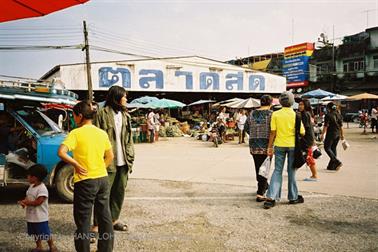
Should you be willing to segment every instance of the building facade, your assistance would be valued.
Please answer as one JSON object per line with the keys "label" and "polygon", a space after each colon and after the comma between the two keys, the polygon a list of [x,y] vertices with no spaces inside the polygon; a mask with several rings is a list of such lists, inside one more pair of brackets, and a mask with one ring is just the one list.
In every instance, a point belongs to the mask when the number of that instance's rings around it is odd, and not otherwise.
{"label": "building facade", "polygon": [[[347,95],[351,95],[364,92],[368,92],[378,94],[378,27],[373,27],[356,34],[344,37],[340,45],[334,46],[332,43],[324,42],[314,50],[309,60],[309,85],[297,88],[288,86],[288,89],[293,89],[294,92],[303,92],[319,88],[329,91]],[[283,60],[279,60],[275,66],[274,73],[284,76],[283,66],[284,67]],[[244,63],[247,59],[256,58],[252,56],[250,57],[230,62],[236,64]],[[265,70],[267,72],[271,71],[270,61]]]}
{"label": "building facade", "polygon": [[[210,59],[196,56],[190,56],[186,57],[180,57],[145,59],[120,61],[91,62],[91,72],[92,84],[95,94],[95,98],[105,94],[110,87],[114,85],[118,85],[124,87],[130,94],[133,98],[148,94],[163,97],[172,98],[187,102],[195,101],[201,99],[211,99],[220,100],[224,98],[245,97],[249,97],[252,95],[261,96],[261,94],[278,94],[286,89],[286,81],[284,77],[241,67]],[[85,95],[88,89],[85,64],[81,63],[77,64],[69,64],[56,66],[44,75],[40,80],[50,80],[57,78],[64,83],[66,88],[76,92],[82,97]]]}

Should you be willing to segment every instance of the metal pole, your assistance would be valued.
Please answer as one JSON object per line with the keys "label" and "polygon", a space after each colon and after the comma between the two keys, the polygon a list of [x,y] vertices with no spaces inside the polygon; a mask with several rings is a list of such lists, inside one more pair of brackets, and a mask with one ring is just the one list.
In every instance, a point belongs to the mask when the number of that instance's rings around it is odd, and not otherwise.
{"label": "metal pole", "polygon": [[292,45],[294,42],[294,18],[292,18]]}
{"label": "metal pole", "polygon": [[334,33],[334,24],[333,27],[333,33],[332,50],[332,81],[333,83],[332,92],[335,92],[336,86],[336,74],[335,57],[335,47],[334,42],[335,44]]}
{"label": "metal pole", "polygon": [[92,103],[93,99],[93,91],[91,75],[91,68],[89,52],[88,34],[87,30],[86,21],[83,21],[84,35],[85,44],[84,48],[86,56],[86,66],[88,91],[88,95],[87,99]]}

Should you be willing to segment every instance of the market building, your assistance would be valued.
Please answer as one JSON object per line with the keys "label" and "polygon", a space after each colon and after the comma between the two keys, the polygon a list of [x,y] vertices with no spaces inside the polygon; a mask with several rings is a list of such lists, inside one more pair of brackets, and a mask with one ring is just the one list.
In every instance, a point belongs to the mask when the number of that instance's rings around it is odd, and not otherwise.
{"label": "market building", "polygon": [[[95,99],[98,100],[103,100],[108,89],[113,85],[123,86],[129,93],[130,99],[146,95],[169,98],[188,103],[201,99],[205,99],[222,100],[237,97],[244,98],[254,96],[258,98],[262,94],[270,94],[277,95],[286,89],[286,78],[277,75],[249,69],[202,57],[194,56],[186,57],[153,58],[133,60],[117,61],[95,62],[91,62],[91,74]],[[75,92],[83,99],[88,91],[86,72],[86,65],[82,63],[77,64],[68,64],[56,66],[41,77],[41,80],[48,81],[58,77],[64,84],[66,88]]]}

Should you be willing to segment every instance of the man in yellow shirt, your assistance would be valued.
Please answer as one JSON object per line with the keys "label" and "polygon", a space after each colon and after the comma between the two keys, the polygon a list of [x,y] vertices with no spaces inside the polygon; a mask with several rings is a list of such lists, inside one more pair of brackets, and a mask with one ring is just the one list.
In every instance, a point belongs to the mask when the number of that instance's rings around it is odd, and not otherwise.
{"label": "man in yellow shirt", "polygon": [[[65,162],[72,165],[74,169],[74,218],[77,229],[75,232],[75,250],[81,252],[90,252],[90,239],[94,238],[90,231],[91,216],[93,207],[98,217],[99,228],[98,251],[103,252],[110,252],[113,250],[114,236],[112,221],[109,206],[109,188],[106,167],[110,165],[114,157],[111,144],[107,135],[104,131],[92,125],[92,120],[95,114],[91,105],[87,102],[80,102],[73,107],[74,120],[79,127],[71,131],[58,150],[58,156]],[[67,154],[71,151],[73,154],[73,158]]]}
{"label": "man in yellow shirt", "polygon": [[[289,203],[292,204],[303,203],[304,201],[303,197],[299,195],[296,183],[295,176],[296,171],[293,165],[294,164],[295,132],[295,126],[296,114],[292,107],[294,103],[294,96],[291,92],[285,91],[280,95],[279,100],[282,107],[280,110],[273,112],[271,120],[271,130],[268,148],[268,156],[273,156],[273,146],[274,144],[275,168],[272,175],[267,195],[267,200],[264,204],[264,208],[268,209],[275,206],[275,201],[281,199],[282,178],[282,174],[286,156],[288,157],[288,163],[287,167],[288,175],[288,195]],[[305,131],[303,124],[301,122],[300,134],[304,135]]]}

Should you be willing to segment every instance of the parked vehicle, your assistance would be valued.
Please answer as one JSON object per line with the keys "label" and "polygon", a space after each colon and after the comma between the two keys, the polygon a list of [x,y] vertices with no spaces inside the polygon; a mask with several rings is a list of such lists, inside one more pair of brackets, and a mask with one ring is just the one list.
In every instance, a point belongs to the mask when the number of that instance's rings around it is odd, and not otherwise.
{"label": "parked vehicle", "polygon": [[359,113],[347,113],[343,116],[343,120],[346,122],[353,122],[358,123],[360,122]]}
{"label": "parked vehicle", "polygon": [[28,184],[26,177],[27,169],[35,163],[39,163],[45,166],[49,172],[45,182],[48,185],[56,189],[60,197],[68,202],[72,202],[73,198],[73,168],[62,161],[57,155],[57,151],[66,134],[57,124],[42,112],[42,108],[47,104],[60,104],[73,105],[76,103],[77,95],[67,90],[61,89],[55,89],[54,84],[38,83],[24,83],[4,81],[0,81],[0,117],[2,121],[0,125],[4,132],[10,132],[1,143],[3,148],[0,154],[0,185],[6,187],[13,184]]}
{"label": "parked vehicle", "polygon": [[213,142],[215,147],[218,147],[222,142],[222,138],[219,132],[219,128],[217,123],[213,123],[211,127],[209,129],[210,134],[210,138],[209,140]]}
{"label": "parked vehicle", "polygon": [[359,111],[359,128],[363,128],[366,129],[369,122],[369,120],[368,111],[366,110],[361,110],[363,111]]}

